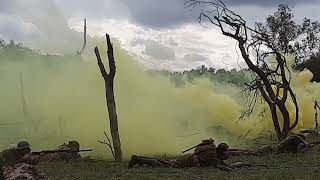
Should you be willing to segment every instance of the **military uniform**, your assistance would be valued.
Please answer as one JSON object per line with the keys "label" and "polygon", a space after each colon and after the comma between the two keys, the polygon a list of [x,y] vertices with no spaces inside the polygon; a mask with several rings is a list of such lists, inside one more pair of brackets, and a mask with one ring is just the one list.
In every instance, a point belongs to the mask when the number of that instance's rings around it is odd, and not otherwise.
{"label": "military uniform", "polygon": [[30,152],[31,151],[29,143],[25,141],[22,141],[17,144],[17,147],[12,148],[8,149],[5,150],[0,153],[0,161],[1,161],[3,165],[13,165],[19,163],[26,163],[30,164],[34,163],[32,158],[28,155]]}
{"label": "military uniform", "polygon": [[175,163],[176,167],[183,168],[194,167],[198,165],[195,163],[195,159],[193,154],[184,154],[182,155],[178,158],[175,161]]}
{"label": "military uniform", "polygon": [[196,148],[193,155],[193,159],[195,164],[199,166],[210,166],[214,165],[214,166],[218,164],[218,160],[217,151],[216,145],[212,142],[204,143],[204,142],[197,147]]}
{"label": "military uniform", "polygon": [[299,135],[291,135],[286,138],[282,141],[276,145],[265,145],[259,148],[260,149],[250,150],[232,150],[228,152],[230,156],[249,155],[263,155],[279,153],[297,153],[301,144],[303,145],[307,145],[309,144],[305,141],[305,137],[303,135],[297,134]]}
{"label": "military uniform", "polygon": [[205,140],[201,143],[195,147],[194,153],[190,154],[184,154],[178,158],[177,159],[169,160],[145,157],[133,155],[128,165],[129,168],[133,167],[136,164],[144,165],[142,164],[148,165],[154,167],[173,167],[178,168],[199,167],[212,166],[216,166],[222,161],[218,156],[217,148],[212,139],[208,140]]}
{"label": "military uniform", "polygon": [[290,152],[291,153],[297,153],[300,145],[307,145],[309,144],[305,141],[305,137],[303,135],[299,134],[297,135],[291,135],[286,138],[277,145],[274,147],[277,149],[278,153]]}
{"label": "military uniform", "polygon": [[76,141],[69,141],[69,143],[67,144],[65,143],[61,145],[56,149],[54,150],[62,150],[71,151],[69,152],[58,152],[47,154],[40,155],[37,157],[39,162],[43,162],[58,161],[67,161],[81,158],[80,153],[79,155],[80,144]]}

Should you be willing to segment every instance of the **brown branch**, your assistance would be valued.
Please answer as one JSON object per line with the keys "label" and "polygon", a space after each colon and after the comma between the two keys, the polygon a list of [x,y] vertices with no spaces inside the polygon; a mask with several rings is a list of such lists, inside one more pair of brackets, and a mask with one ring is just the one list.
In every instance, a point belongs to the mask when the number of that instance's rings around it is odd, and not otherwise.
{"label": "brown branch", "polygon": [[104,139],[104,141],[100,141],[98,140],[99,143],[104,144],[108,146],[113,156],[113,158],[115,158],[115,154],[112,146],[112,144],[110,139],[104,130],[104,134],[108,141],[107,143]]}
{"label": "brown branch", "polygon": [[95,54],[97,59],[98,64],[101,74],[105,80],[108,76],[108,75],[105,69],[103,62],[102,62],[100,54],[97,45],[94,49]]}
{"label": "brown branch", "polygon": [[299,108],[298,103],[296,97],[296,96],[290,86],[289,88],[289,92],[293,102],[295,106],[296,116],[295,115],[295,120],[291,127],[289,129],[290,131],[294,129],[298,123],[299,117]]}
{"label": "brown branch", "polygon": [[258,88],[261,94],[265,100],[268,104],[274,104],[274,103],[269,97],[265,91],[260,81],[257,81],[256,84],[257,84],[257,88]]}
{"label": "brown branch", "polygon": [[113,79],[115,75],[116,71],[115,60],[114,61],[113,47],[111,42],[110,37],[107,33],[106,35],[107,45],[108,50],[107,51],[108,58],[109,60],[109,64],[110,72],[108,76]]}

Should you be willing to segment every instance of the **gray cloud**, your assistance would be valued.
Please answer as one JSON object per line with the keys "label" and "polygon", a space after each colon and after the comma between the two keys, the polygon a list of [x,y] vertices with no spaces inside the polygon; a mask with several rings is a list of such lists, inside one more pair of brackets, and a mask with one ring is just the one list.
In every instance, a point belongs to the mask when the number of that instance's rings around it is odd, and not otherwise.
{"label": "gray cloud", "polygon": [[125,5],[118,0],[89,0],[91,1],[85,0],[53,0],[55,3],[63,13],[65,15],[68,17],[73,16],[79,16],[89,18],[87,19],[94,18],[123,18],[128,17],[130,16],[129,11],[126,5]]}
{"label": "gray cloud", "polygon": [[172,46],[178,46],[178,44],[171,36],[168,41],[168,44]]}
{"label": "gray cloud", "polygon": [[248,5],[265,6],[277,6],[280,4],[295,5],[304,4],[308,4],[316,2],[319,2],[319,0],[310,0],[306,1],[302,0],[225,0],[223,1],[227,4],[226,5],[238,6],[239,5]]}
{"label": "gray cloud", "polygon": [[23,42],[29,39],[30,38],[35,38],[37,34],[41,33],[40,32],[34,24],[30,23],[25,23],[21,18],[9,15],[10,14],[0,14],[0,36],[8,40],[14,40]]}
{"label": "gray cloud", "polygon": [[[128,9],[131,15],[130,19],[137,23],[147,26],[155,28],[169,28],[174,26],[178,26],[182,24],[192,22],[196,23],[196,19],[199,13],[199,9],[196,8],[191,11],[185,8],[184,4],[185,0],[124,0],[120,0]],[[317,3],[319,8],[320,0],[311,0],[307,1],[297,0],[223,0],[227,5],[241,15],[243,13],[249,13],[246,11],[237,11],[237,7],[242,6],[256,6],[263,9],[268,12],[277,8],[279,4],[287,4],[291,6],[302,6]],[[261,16],[261,13],[251,13],[248,17],[249,22],[257,16]],[[300,16],[301,14],[297,14]]]}
{"label": "gray cloud", "polygon": [[[72,30],[68,26],[67,20],[53,1],[49,0],[44,1],[42,0],[22,1],[16,0],[1,0],[0,7],[4,6],[6,11],[1,11],[0,18],[0,35],[4,36],[5,39],[11,39],[22,42],[26,45],[33,48],[56,53],[67,53],[74,52],[81,47],[82,41],[82,34]],[[90,44],[90,38],[87,43]]]}
{"label": "gray cloud", "polygon": [[185,13],[184,4],[184,0],[152,0],[154,1],[148,0],[119,0],[126,5],[131,13],[132,19],[138,23],[146,25],[153,27],[171,27],[176,25],[181,24],[186,22],[186,20],[190,20],[192,18]]}
{"label": "gray cloud", "polygon": [[174,60],[175,58],[175,52],[171,48],[160,43],[154,40],[150,40],[139,39],[135,40],[130,44],[133,46],[140,45],[144,45],[145,47],[145,49],[143,53],[151,57],[162,60]]}
{"label": "gray cloud", "polygon": [[[81,33],[76,32],[70,29],[68,25],[68,18],[74,16],[83,18],[88,16],[88,28],[90,28],[90,19],[98,20],[96,22],[103,21],[104,19],[121,20],[125,19],[132,23],[136,23],[144,27],[159,29],[163,28],[168,29],[187,23],[197,23],[196,21],[198,14],[197,10],[190,11],[184,8],[184,0],[94,0],[90,1],[82,0],[31,0],[27,1],[15,0],[0,0],[0,35],[4,36],[8,39],[14,39],[23,42],[29,46],[51,51],[66,52],[73,52],[81,47],[82,41]],[[241,15],[251,24],[256,21],[263,21],[266,16],[274,12],[280,3],[288,3],[295,6],[294,11],[296,18],[310,17],[319,19],[315,12],[320,8],[320,0],[311,0],[307,2],[300,0],[255,0],[226,0],[232,10]],[[168,58],[174,59],[175,55],[172,49],[157,42],[146,42],[145,45],[145,54],[162,59]],[[171,47],[178,46],[177,41],[168,38],[166,44]],[[159,52],[156,47],[166,54],[162,56]],[[192,42],[198,42],[195,38]]]}
{"label": "gray cloud", "polygon": [[[107,19],[127,19],[133,22],[147,27],[158,28],[170,28],[178,26],[185,23],[196,23],[199,12],[197,8],[191,11],[185,8],[184,4],[185,0],[93,0],[89,1],[85,0],[47,0],[49,1],[37,0],[22,1],[16,0],[0,0],[0,12],[3,13],[19,7],[21,14],[32,16],[41,19],[50,18],[50,16],[57,16],[60,12],[60,19],[73,16],[83,17],[87,17],[89,23],[91,18],[100,20]],[[299,9],[297,16],[315,17],[314,12],[310,12],[305,6],[306,6],[311,4],[320,8],[320,0],[310,0],[306,1],[298,0],[224,0],[228,6],[237,13],[244,16],[248,21],[251,21],[264,19],[266,12],[273,12],[280,3],[285,3],[294,6]],[[60,23],[51,18],[49,24],[53,22]],[[257,7],[260,11],[256,12],[252,6]],[[249,6],[252,8],[246,8],[243,6]],[[46,18],[41,18],[43,16]]]}
{"label": "gray cloud", "polygon": [[199,54],[194,53],[192,54],[188,54],[184,55],[183,60],[189,62],[196,62],[207,61],[208,59],[208,58],[204,56]]}

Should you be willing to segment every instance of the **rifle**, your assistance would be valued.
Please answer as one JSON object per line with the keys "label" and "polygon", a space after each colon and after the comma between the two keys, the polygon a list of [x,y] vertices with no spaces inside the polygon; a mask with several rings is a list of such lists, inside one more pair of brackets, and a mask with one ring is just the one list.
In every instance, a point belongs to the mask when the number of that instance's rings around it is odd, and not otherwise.
{"label": "rifle", "polygon": [[94,151],[90,149],[80,150],[75,151],[69,150],[59,149],[57,150],[47,150],[36,152],[32,152],[29,154],[34,155],[48,154],[55,153],[63,152],[70,153],[76,153],[83,152],[87,152]]}
{"label": "rifle", "polygon": [[211,142],[203,142],[194,146],[183,151],[181,152],[184,153],[185,153],[191,150],[200,146],[212,144],[212,143],[215,141],[210,138],[209,140],[211,140]]}

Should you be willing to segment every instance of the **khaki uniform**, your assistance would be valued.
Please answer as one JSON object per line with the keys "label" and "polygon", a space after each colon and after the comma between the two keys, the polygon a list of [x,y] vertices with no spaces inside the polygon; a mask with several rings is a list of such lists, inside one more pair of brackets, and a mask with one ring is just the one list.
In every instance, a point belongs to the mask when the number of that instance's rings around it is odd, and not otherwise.
{"label": "khaki uniform", "polygon": [[200,145],[195,149],[193,156],[194,163],[197,165],[204,166],[216,166],[219,162],[219,160],[217,154],[217,149],[215,144],[213,143],[210,144]]}
{"label": "khaki uniform", "polygon": [[154,167],[170,167],[179,168],[198,167],[215,166],[221,162],[218,158],[216,147],[214,143],[210,143],[203,143],[198,145],[195,150],[193,154],[184,154],[178,158],[176,159],[171,160],[152,158],[137,156],[133,156],[133,157],[131,161],[135,162],[130,166],[131,168],[133,164],[141,164],[141,165],[145,164]]}
{"label": "khaki uniform", "polygon": [[24,163],[33,164],[34,162],[30,155],[26,155],[22,156],[17,153],[17,149],[15,148],[10,148],[5,150],[0,153],[0,158],[3,164],[6,165],[13,165],[19,163]]}
{"label": "khaki uniform", "polygon": [[307,147],[300,148],[302,149],[299,151],[303,152],[314,153],[320,152],[320,144],[311,144]]}
{"label": "khaki uniform", "polygon": [[[40,155],[37,157],[39,162],[43,162],[60,161],[67,161],[75,159],[81,158],[80,154],[77,152],[55,152],[57,153],[53,153]],[[62,150],[73,151],[77,151],[80,149],[75,149],[67,144],[64,144],[60,146],[55,150]]]}
{"label": "khaki uniform", "polygon": [[176,167],[182,168],[195,167],[196,165],[195,161],[194,160],[194,155],[192,154],[185,154],[181,156],[175,160],[175,163]]}
{"label": "khaki uniform", "polygon": [[227,153],[231,156],[251,155],[263,155],[281,153],[297,153],[299,148],[299,145],[307,143],[302,139],[302,138],[297,135],[291,135],[286,138],[278,144],[276,145],[265,145],[259,148],[260,149],[248,150],[240,150],[242,149],[235,150],[231,150]]}
{"label": "khaki uniform", "polygon": [[290,136],[289,136],[278,144],[278,145],[275,146],[279,154],[280,153],[289,152],[293,153],[297,153],[299,148],[299,145],[302,144],[306,144],[305,140],[300,137],[297,135],[292,135]]}

